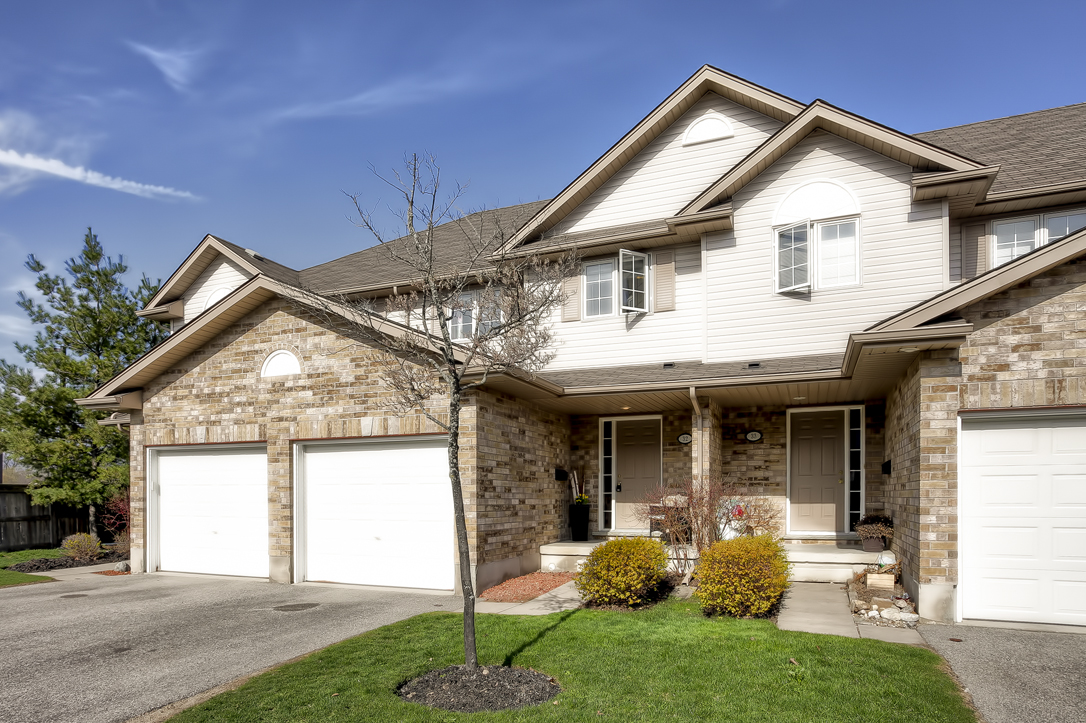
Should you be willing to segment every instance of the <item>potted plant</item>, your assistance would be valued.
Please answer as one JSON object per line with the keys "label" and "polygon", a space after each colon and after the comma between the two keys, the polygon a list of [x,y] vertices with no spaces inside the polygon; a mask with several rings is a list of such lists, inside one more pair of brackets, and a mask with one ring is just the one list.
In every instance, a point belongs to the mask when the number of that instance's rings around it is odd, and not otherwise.
{"label": "potted plant", "polygon": [[572,541],[588,541],[588,536],[590,505],[589,497],[585,493],[583,484],[578,482],[578,475],[574,471],[570,477],[573,496],[572,503],[569,507],[569,512],[571,535]]}
{"label": "potted plant", "polygon": [[869,514],[862,517],[855,526],[854,530],[862,539],[864,551],[877,552],[884,550],[888,541],[893,535],[893,522],[891,518],[885,515],[877,514]]}

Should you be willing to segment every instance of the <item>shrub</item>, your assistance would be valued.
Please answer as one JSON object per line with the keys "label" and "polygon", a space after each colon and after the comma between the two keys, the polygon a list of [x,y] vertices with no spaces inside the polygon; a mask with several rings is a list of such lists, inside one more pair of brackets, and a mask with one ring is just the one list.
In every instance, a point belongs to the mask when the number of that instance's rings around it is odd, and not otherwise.
{"label": "shrub", "polygon": [[661,542],[647,538],[619,538],[597,546],[587,558],[575,583],[583,599],[593,604],[635,606],[646,603],[666,577],[668,557],[664,546]]}
{"label": "shrub", "polygon": [[103,525],[109,532],[116,534],[128,529],[130,513],[130,503],[129,490],[125,489],[117,493],[105,503],[101,516]]}
{"label": "shrub", "polygon": [[890,539],[893,535],[893,522],[891,518],[887,516],[879,514],[867,514],[858,521],[854,528],[855,532],[863,539],[876,538],[882,537]]}
{"label": "shrub", "polygon": [[100,543],[97,537],[93,535],[85,533],[77,533],[63,539],[61,546],[67,556],[81,562],[94,561],[101,553],[101,548]]}
{"label": "shrub", "polygon": [[768,534],[751,537],[740,537],[715,543],[701,557],[697,569],[698,586],[694,592],[706,614],[727,614],[739,617],[764,615],[776,604],[788,587],[789,565],[784,547]]}
{"label": "shrub", "polygon": [[129,532],[126,530],[114,534],[114,541],[112,549],[113,552],[128,555],[130,552],[131,542]]}

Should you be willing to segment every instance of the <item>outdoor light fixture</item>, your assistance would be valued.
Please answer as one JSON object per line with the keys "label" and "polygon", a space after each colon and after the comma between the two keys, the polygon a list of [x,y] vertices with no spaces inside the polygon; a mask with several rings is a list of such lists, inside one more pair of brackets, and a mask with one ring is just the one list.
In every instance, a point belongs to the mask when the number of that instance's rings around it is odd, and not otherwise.
{"label": "outdoor light fixture", "polygon": [[631,408],[628,406],[624,406],[620,409],[624,410],[628,410]]}
{"label": "outdoor light fixture", "polygon": [[917,347],[903,347],[898,349],[899,353],[909,353],[918,352],[920,349]]}
{"label": "outdoor light fixture", "polygon": [[795,396],[797,397],[793,397],[793,401],[802,401],[806,399],[806,397],[804,396]]}

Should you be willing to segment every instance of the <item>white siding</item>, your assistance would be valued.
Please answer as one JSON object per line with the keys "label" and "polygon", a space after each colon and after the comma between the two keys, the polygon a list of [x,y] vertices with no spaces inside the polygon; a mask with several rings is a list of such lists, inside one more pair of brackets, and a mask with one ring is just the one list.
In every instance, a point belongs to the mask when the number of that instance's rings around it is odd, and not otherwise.
{"label": "white siding", "polygon": [[234,262],[222,256],[215,259],[185,291],[182,296],[184,303],[184,322],[188,323],[204,311],[204,307],[209,297],[220,289],[235,289],[250,279],[252,275]]}
{"label": "white siding", "polygon": [[[707,243],[709,362],[753,360],[844,351],[847,336],[944,290],[944,246],[941,203],[911,204],[911,168],[824,131],[814,132],[734,197],[734,231],[716,234]],[[821,177],[845,184],[857,196],[860,206],[861,286],[813,291],[808,297],[775,294],[772,218],[784,196],[800,184]]]}
{"label": "white siding", "polygon": [[949,278],[952,283],[958,283],[962,281],[962,254],[963,250],[962,246],[961,225],[953,222],[950,226],[950,261]]}
{"label": "white siding", "polygon": [[[709,92],[554,228],[555,233],[578,232],[669,217],[677,212],[781,127],[780,122]],[[683,134],[690,125],[713,110],[726,117],[735,134],[730,138],[686,146],[681,145]]]}
{"label": "white siding", "polygon": [[701,253],[699,244],[687,244],[666,249],[675,252],[675,310],[641,315],[620,315],[569,322],[561,322],[561,309],[555,309],[552,319],[557,356],[547,368],[552,369],[566,369],[601,366],[616,366],[664,361],[701,360],[704,318],[700,267]]}

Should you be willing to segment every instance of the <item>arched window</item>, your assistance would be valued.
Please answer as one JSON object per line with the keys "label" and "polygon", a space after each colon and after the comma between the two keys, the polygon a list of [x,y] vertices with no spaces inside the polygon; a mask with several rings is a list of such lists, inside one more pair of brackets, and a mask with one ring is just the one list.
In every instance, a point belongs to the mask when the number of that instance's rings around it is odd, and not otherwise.
{"label": "arched window", "polygon": [[261,378],[283,376],[297,374],[301,373],[300,363],[297,357],[289,351],[283,350],[277,350],[267,356],[262,366],[261,373]]}
{"label": "arched window", "polygon": [[780,204],[774,216],[773,226],[776,273],[776,288],[779,293],[808,293],[815,290],[858,285],[862,283],[862,264],[859,204],[850,190],[835,181],[815,180],[801,185],[790,192]]}
{"label": "arched window", "polygon": [[205,311],[230,294],[233,289],[227,287],[217,289],[210,294],[204,304],[202,311]]}
{"label": "arched window", "polygon": [[860,211],[858,202],[852,193],[845,187],[837,182],[826,180],[818,180],[803,184],[791,191],[778,208],[774,220],[774,226],[808,219],[813,220],[858,215]]}
{"label": "arched window", "polygon": [[721,114],[713,112],[701,117],[693,122],[687,129],[683,136],[682,145],[687,146],[732,137],[734,133],[730,124]]}

